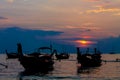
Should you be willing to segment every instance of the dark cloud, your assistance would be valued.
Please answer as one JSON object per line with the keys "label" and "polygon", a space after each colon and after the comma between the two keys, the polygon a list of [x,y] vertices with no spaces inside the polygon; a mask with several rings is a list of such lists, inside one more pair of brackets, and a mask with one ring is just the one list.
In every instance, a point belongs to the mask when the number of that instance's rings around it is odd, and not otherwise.
{"label": "dark cloud", "polygon": [[87,32],[92,31],[91,29],[86,29]]}
{"label": "dark cloud", "polygon": [[112,37],[106,38],[100,40],[96,40],[97,42],[97,44],[95,46],[99,48],[102,52],[107,53],[111,52],[113,50],[117,53],[119,53],[120,51],[120,36],[116,37]]}
{"label": "dark cloud", "polygon": [[[0,52],[5,52],[5,49],[8,49],[8,51],[16,50],[16,45],[18,42],[22,43],[23,47],[23,51],[28,51],[32,50],[32,51],[37,48],[41,46],[50,46],[48,45],[53,44],[53,47],[59,51],[61,51],[61,48],[65,48],[69,52],[76,52],[75,44],[74,41],[84,39],[82,38],[62,38],[58,37],[64,32],[54,31],[37,30],[25,29],[24,29],[16,27],[12,27],[10,28],[4,28],[0,29]],[[104,53],[109,53],[112,49],[113,51],[113,48],[116,53],[120,52],[120,36],[116,37],[112,37],[101,39],[87,39],[89,42],[89,40],[94,42],[98,42],[97,43],[90,46],[90,48],[94,48],[97,47],[100,51]],[[38,37],[40,38],[36,38],[36,36]]]}
{"label": "dark cloud", "polygon": [[[36,49],[34,48],[39,47],[45,45],[49,45],[51,40],[54,40],[53,36],[54,38],[54,36],[58,36],[63,32],[55,31],[50,31],[40,30],[36,30],[24,29],[16,27],[13,27],[9,28],[4,28],[0,29],[0,51],[4,51],[6,49],[12,50],[12,49],[16,50],[16,45],[19,41],[20,42],[24,45],[24,49],[29,50],[27,49],[31,50],[29,49]],[[36,38],[36,36],[39,36],[39,38]],[[49,37],[49,39],[47,38],[45,37]]]}
{"label": "dark cloud", "polygon": [[59,35],[64,32],[56,31],[49,31],[41,30],[37,30],[25,29],[17,27],[11,27],[9,28],[4,28],[0,29],[1,33],[2,32],[8,33],[8,35],[14,35],[14,36],[19,34],[21,36],[25,35],[24,36],[26,35],[27,36],[31,35],[30,36],[40,35],[38,36],[52,36]]}
{"label": "dark cloud", "polygon": [[[84,39],[86,40],[94,42],[96,42],[96,43],[89,46],[90,49],[91,47],[91,49],[96,47],[97,48],[103,53],[109,53],[113,51],[116,53],[120,53],[120,36],[116,37],[112,37],[100,39],[91,39],[93,38],[89,39]],[[61,40],[69,41],[73,41],[73,42],[77,40],[81,40],[84,38],[65,38],[67,39],[63,39]],[[75,44],[74,42],[73,44]],[[83,47],[83,49],[84,49],[84,48]],[[86,49],[86,48],[85,47],[85,49]]]}
{"label": "dark cloud", "polygon": [[0,20],[3,19],[8,19],[8,18],[0,16]]}

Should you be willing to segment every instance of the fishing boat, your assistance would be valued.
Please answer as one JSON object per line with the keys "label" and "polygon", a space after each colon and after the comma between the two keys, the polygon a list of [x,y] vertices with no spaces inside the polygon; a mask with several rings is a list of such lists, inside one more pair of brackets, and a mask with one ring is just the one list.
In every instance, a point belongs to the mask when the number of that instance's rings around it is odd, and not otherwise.
{"label": "fishing boat", "polygon": [[[92,54],[88,53],[82,54],[80,50],[79,51],[79,46],[77,49],[77,60],[80,65],[81,63],[81,67],[84,68],[93,67],[97,67],[101,65],[102,60],[101,59],[101,54],[99,50],[98,52],[96,48],[94,49],[94,53]],[[89,51],[88,49],[87,52]]]}
{"label": "fishing boat", "polygon": [[108,54],[114,54],[116,53],[112,51]]}
{"label": "fishing boat", "polygon": [[69,59],[69,56],[71,56],[67,53],[59,53],[61,54],[57,54],[55,55],[57,59]]}
{"label": "fishing boat", "polygon": [[8,59],[14,59],[18,58],[18,54],[14,52],[8,53],[6,49],[7,60]]}
{"label": "fishing boat", "polygon": [[65,59],[69,59],[69,55],[70,56],[67,52],[63,52],[58,54],[57,50],[53,50],[53,54],[51,55],[54,55],[54,53],[57,60]]}
{"label": "fishing boat", "polygon": [[[37,72],[46,72],[52,70],[53,70],[53,66],[54,62],[52,58],[53,53],[49,54],[43,54],[39,52],[36,53],[40,55],[35,56],[31,55],[33,56],[29,55],[27,55],[25,56],[22,52],[22,47],[20,43],[17,44],[18,48],[19,60],[20,64],[24,67],[25,71],[30,73]],[[37,50],[44,50],[42,49],[46,50],[46,49],[51,51],[52,53],[52,49],[48,47],[42,47]]]}

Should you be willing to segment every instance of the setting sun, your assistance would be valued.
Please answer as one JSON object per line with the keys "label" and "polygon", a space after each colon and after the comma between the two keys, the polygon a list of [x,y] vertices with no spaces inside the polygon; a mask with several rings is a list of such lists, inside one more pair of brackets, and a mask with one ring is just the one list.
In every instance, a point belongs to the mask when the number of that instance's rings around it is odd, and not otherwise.
{"label": "setting sun", "polygon": [[85,40],[79,40],[81,41],[77,41],[80,42],[82,44],[86,45],[88,42]]}
{"label": "setting sun", "polygon": [[75,41],[77,42],[79,46],[83,47],[87,47],[91,45],[92,44],[96,43],[95,42],[86,40],[79,40]]}

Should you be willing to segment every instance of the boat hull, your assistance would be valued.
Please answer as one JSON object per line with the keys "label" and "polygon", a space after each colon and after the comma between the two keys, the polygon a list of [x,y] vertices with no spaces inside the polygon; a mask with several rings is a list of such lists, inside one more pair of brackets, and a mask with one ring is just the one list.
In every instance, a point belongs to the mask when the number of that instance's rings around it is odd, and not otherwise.
{"label": "boat hull", "polygon": [[18,58],[19,55],[16,53],[7,53],[7,59],[13,59]]}
{"label": "boat hull", "polygon": [[41,57],[24,57],[26,56],[22,57],[23,58],[18,60],[20,60],[20,64],[24,67],[25,71],[30,72],[45,72],[53,70],[53,65],[54,63],[52,59],[50,58],[52,57],[45,57],[47,56]]}

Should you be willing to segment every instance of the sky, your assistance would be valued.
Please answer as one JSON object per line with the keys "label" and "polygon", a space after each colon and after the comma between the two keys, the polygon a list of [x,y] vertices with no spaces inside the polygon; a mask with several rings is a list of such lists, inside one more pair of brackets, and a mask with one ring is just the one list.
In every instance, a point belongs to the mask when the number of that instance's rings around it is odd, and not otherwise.
{"label": "sky", "polygon": [[[89,47],[95,45],[100,45],[101,43],[105,43],[101,45],[108,45],[105,47],[112,46],[114,43],[119,44],[120,32],[120,21],[120,0],[0,0],[0,28],[9,28],[15,26],[19,27],[20,28],[34,30],[54,31],[62,32],[61,34],[53,36],[50,35],[46,37],[42,37],[49,40],[54,39],[56,39],[57,43],[64,43],[69,45],[70,44],[74,46],[85,47]],[[111,41],[111,40],[115,41],[112,39],[116,39],[118,43],[114,42]],[[113,46],[117,46],[117,50],[119,50],[118,46],[116,45]]]}

